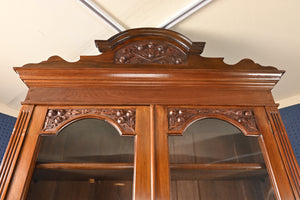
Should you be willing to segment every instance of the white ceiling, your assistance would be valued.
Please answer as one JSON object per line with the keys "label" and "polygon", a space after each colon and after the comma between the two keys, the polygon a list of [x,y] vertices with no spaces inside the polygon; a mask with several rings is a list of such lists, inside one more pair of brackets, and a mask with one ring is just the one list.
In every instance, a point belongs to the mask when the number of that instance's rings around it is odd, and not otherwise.
{"label": "white ceiling", "polygon": [[[300,0],[295,0],[213,0],[212,2],[171,29],[185,35],[194,41],[203,41],[207,43],[203,55],[209,57],[225,57],[224,62],[232,64],[244,58],[249,58],[262,65],[273,66],[288,71],[273,91],[274,96],[276,101],[286,105],[300,103],[300,68],[298,68],[300,48]],[[16,116],[20,103],[25,97],[27,89],[12,68],[13,67],[35,62],[40,62],[53,55],[58,55],[68,61],[77,61],[80,55],[93,55],[98,54],[94,44],[94,39],[107,39],[117,33],[109,27],[79,2],[75,0],[15,0],[13,1],[1,1],[0,6],[0,25],[1,29],[0,46],[0,112]],[[181,8],[194,1],[190,0],[100,0],[94,1],[127,28],[148,27],[156,27],[181,9]]]}

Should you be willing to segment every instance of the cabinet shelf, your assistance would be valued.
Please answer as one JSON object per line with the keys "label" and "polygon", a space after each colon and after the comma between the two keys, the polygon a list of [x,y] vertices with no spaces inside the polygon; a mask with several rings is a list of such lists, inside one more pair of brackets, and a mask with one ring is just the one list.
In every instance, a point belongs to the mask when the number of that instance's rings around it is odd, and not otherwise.
{"label": "cabinet shelf", "polygon": [[170,169],[186,169],[186,170],[190,169],[194,169],[215,170],[254,170],[265,169],[265,164],[261,163],[217,163],[213,164],[199,163],[173,163],[175,164],[170,164]]}
{"label": "cabinet shelf", "polygon": [[95,169],[118,169],[132,169],[134,168],[134,164],[132,163],[40,163],[36,164],[36,166],[37,169]]}
{"label": "cabinet shelf", "polygon": [[234,179],[255,178],[259,178],[259,177],[263,178],[267,176],[267,171],[264,164],[258,163],[227,163],[207,164],[203,164],[195,163],[197,164],[185,163],[178,164],[171,164],[170,166],[171,172],[171,176],[172,180],[230,180]]}
{"label": "cabinet shelf", "polygon": [[66,181],[64,180],[73,181],[88,181],[89,179],[104,180],[133,180],[134,163],[37,163],[35,173],[33,178],[37,181],[41,180],[54,181]]}

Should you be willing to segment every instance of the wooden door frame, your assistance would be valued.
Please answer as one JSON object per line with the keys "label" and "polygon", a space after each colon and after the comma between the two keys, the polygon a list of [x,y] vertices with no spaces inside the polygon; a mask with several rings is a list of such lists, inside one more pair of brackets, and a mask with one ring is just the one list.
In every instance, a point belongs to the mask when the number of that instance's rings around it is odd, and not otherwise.
{"label": "wooden door frame", "polygon": [[[280,151],[280,146],[276,145],[276,141],[269,121],[265,107],[257,107],[225,106],[182,106],[156,106],[155,112],[156,120],[155,118],[156,141],[155,147],[156,151],[155,153],[156,159],[156,195],[157,199],[170,199],[170,177],[169,161],[168,140],[168,135],[170,134],[174,135],[174,132],[170,131],[170,127],[168,128],[170,121],[170,113],[168,113],[168,107],[182,109],[188,108],[193,109],[201,109],[208,110],[206,109],[237,110],[250,110],[253,112],[256,125],[258,129],[258,132],[252,132],[247,131],[247,128],[238,125],[239,122],[233,124],[237,127],[247,136],[256,136],[260,145],[273,189],[277,199],[298,199],[296,194],[297,190],[293,190],[292,184],[288,175],[290,170],[284,167],[286,164],[282,158]],[[210,118],[215,116],[210,113],[200,114],[184,119],[186,123],[181,129],[176,131],[175,135],[180,135],[186,127],[194,121],[203,118]],[[225,118],[220,114],[216,114],[215,117],[222,119],[232,124],[233,121],[229,118]],[[167,184],[169,187],[166,187]]]}
{"label": "wooden door frame", "polygon": [[[15,130],[11,138],[10,146],[14,146],[11,148],[7,148],[6,157],[12,157],[10,160],[6,158],[2,164],[6,166],[3,174],[7,176],[3,185],[4,189],[1,195],[1,200],[5,200],[26,199],[40,146],[40,136],[44,134],[54,134],[67,125],[77,120],[85,118],[96,118],[86,111],[89,110],[94,111],[105,110],[115,110],[112,114],[119,115],[118,111],[121,110],[121,117],[125,118],[128,113],[122,113],[123,110],[135,109],[134,114],[130,120],[128,117],[128,123],[132,123],[134,119],[134,132],[124,133],[125,129],[120,129],[120,122],[118,125],[118,118],[112,116],[112,119],[105,119],[118,128],[119,126],[119,132],[136,137],[135,138],[134,157],[134,170],[133,199],[150,199],[152,195],[152,179],[153,177],[151,164],[151,155],[148,153],[151,151],[150,128],[150,106],[144,106],[79,106],[37,106],[33,110],[34,106],[23,106],[17,122]],[[47,130],[47,121],[49,117],[49,112],[54,110],[59,110],[64,112],[67,110],[71,110],[75,112],[84,111],[73,118],[69,116],[66,120],[62,122],[51,130]],[[24,111],[28,116],[24,117]],[[30,121],[31,114],[33,119]],[[17,132],[18,138],[15,137]],[[26,139],[24,139],[26,134]]]}

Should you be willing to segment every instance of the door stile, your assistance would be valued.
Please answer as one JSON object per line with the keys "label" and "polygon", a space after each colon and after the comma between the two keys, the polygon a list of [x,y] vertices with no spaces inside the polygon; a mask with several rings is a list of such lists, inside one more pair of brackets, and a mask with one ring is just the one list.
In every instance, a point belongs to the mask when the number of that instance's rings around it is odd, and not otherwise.
{"label": "door stile", "polygon": [[155,153],[156,179],[156,183],[155,187],[156,197],[157,200],[165,200],[170,199],[170,183],[169,160],[168,137],[167,131],[168,128],[167,111],[166,107],[160,106],[155,106]]}
{"label": "door stile", "polygon": [[151,150],[150,155],[151,153],[151,200],[154,200],[155,198],[155,182],[156,178],[155,171],[156,171],[155,166],[155,105],[150,105],[150,136]]}
{"label": "door stile", "polygon": [[34,107],[35,106],[25,106],[27,105],[23,106],[22,107],[20,111],[15,125],[9,142],[4,156],[1,164],[0,171],[0,200],[4,200],[8,189],[8,187],[11,181],[20,151],[23,144],[23,141],[25,137],[28,126]]}
{"label": "door stile", "polygon": [[[39,135],[43,126],[46,113],[47,109],[46,107],[35,107],[33,111],[33,106],[25,106],[25,108],[31,108],[29,112],[30,112],[30,117],[28,116],[26,125],[23,127],[22,134],[22,138],[19,143],[20,147],[19,148],[19,155],[15,155],[18,159],[16,162],[15,167],[10,169],[15,169],[12,175],[10,182],[6,183],[11,185],[10,186],[4,199],[7,200],[24,199],[23,195],[24,191],[26,194],[26,186],[30,180],[30,175],[33,174],[29,172],[34,169],[34,161],[36,146],[38,142]],[[20,144],[25,136],[26,138],[23,144],[24,145]],[[21,111],[23,113],[23,106]],[[30,120],[31,116],[33,118]]]}
{"label": "door stile", "polygon": [[274,136],[282,158],[289,178],[294,191],[295,195],[299,200],[300,198],[300,173],[297,161],[294,154],[290,143],[285,129],[277,107],[267,107],[266,109],[267,113],[273,133]]}
{"label": "door stile", "polygon": [[291,188],[289,180],[278,148],[277,147],[275,139],[264,107],[257,107],[254,111],[257,125],[262,135],[259,137],[259,141],[264,157],[266,165],[274,191],[275,195],[276,195],[277,199],[296,199]]}
{"label": "door stile", "polygon": [[150,115],[150,111],[149,107],[137,107],[136,114],[136,128],[135,149],[135,163],[134,180],[133,199],[138,200],[142,200],[151,199],[151,194],[152,190],[151,186],[152,182],[151,155],[148,153],[151,152],[151,140]]}

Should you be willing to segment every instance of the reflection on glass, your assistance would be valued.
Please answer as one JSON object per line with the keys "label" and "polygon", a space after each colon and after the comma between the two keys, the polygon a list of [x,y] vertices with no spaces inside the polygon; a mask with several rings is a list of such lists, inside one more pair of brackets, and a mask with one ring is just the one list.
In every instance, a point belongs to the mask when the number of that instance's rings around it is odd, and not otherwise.
{"label": "reflection on glass", "polygon": [[232,200],[237,199],[275,199],[273,193],[265,166],[261,150],[259,146],[257,137],[245,137],[242,132],[234,126],[222,120],[214,119],[206,119],[194,122],[185,130],[182,136],[169,136],[169,153],[171,177],[171,193],[172,199],[180,200],[189,199],[203,199],[207,200],[224,199]]}
{"label": "reflection on glass", "polygon": [[69,125],[65,128],[56,136],[42,136],[41,146],[37,162],[90,162],[119,163],[127,162],[129,163],[133,163],[134,157],[134,137],[121,137],[118,131],[111,125],[103,120],[91,119],[84,119],[86,120],[81,120]]}
{"label": "reflection on glass", "polygon": [[45,200],[56,199],[72,199],[76,200],[87,199],[117,199],[132,199],[133,175],[134,167],[134,138],[121,136],[117,130],[111,125],[103,120],[93,119],[84,119],[73,123],[66,127],[56,136],[41,136],[41,145],[34,174],[31,183],[27,199],[41,199]]}

